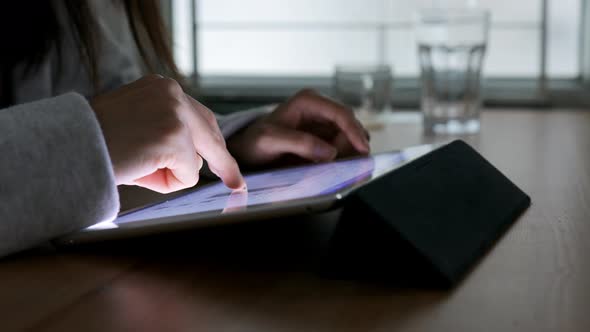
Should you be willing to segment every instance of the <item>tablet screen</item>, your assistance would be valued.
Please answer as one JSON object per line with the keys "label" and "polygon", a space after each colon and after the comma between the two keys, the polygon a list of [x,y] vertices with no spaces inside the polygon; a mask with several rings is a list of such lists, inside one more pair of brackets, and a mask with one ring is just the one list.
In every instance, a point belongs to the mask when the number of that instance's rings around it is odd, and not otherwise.
{"label": "tablet screen", "polygon": [[[395,168],[409,159],[416,157],[416,152],[404,150],[400,152],[389,152],[361,158],[337,161],[323,164],[316,164],[299,167],[264,172],[245,176],[248,191],[232,191],[219,182],[199,188],[194,191],[168,201],[150,206],[121,215],[109,225],[113,226],[145,220],[215,211],[222,213],[229,213],[264,204],[278,204],[288,201],[332,194],[365,182]],[[100,229],[100,224],[89,227]]]}

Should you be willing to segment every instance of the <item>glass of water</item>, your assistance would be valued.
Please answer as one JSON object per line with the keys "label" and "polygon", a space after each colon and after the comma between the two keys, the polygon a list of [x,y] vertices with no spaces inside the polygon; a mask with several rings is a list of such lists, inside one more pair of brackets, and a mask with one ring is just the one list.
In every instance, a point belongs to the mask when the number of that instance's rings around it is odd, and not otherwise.
{"label": "glass of water", "polygon": [[450,9],[435,8],[420,11],[417,16],[416,29],[418,44],[419,62],[421,69],[422,91],[421,105],[424,130],[426,134],[473,134],[479,132],[480,126],[481,91],[481,76],[483,59],[485,54],[490,20],[490,13],[485,10],[472,8]]}
{"label": "glass of water", "polygon": [[387,65],[340,65],[335,68],[333,79],[333,92],[335,97],[343,103],[353,108],[357,116],[361,117],[375,115],[390,107],[392,86],[392,73],[391,68]]}

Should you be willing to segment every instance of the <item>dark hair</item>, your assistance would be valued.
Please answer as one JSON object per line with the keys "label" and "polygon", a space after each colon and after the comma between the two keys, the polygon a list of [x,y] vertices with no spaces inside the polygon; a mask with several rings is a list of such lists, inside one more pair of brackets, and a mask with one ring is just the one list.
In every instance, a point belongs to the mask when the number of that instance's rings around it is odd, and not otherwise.
{"label": "dark hair", "polygon": [[[78,44],[79,54],[87,68],[91,81],[97,86],[99,75],[97,67],[99,52],[101,46],[97,37],[98,25],[87,0],[19,0],[0,3],[0,41],[3,45],[0,55],[0,105],[5,106],[11,104],[13,97],[12,85],[14,66],[24,65],[27,73],[36,71],[54,46],[59,52],[62,41],[63,29],[71,28]],[[140,54],[148,69],[153,72],[161,72],[176,79],[181,79],[170,48],[167,31],[160,15],[159,0],[111,0],[122,6],[127,16],[130,28]],[[58,6],[60,2],[63,7],[70,26],[63,26],[59,19]]]}

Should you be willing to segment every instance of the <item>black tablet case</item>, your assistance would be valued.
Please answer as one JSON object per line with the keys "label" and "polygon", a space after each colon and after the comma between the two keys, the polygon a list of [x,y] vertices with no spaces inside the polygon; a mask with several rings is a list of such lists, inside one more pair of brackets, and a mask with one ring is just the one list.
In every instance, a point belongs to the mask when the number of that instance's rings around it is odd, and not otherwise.
{"label": "black tablet case", "polygon": [[324,271],[335,277],[372,279],[406,285],[419,286],[449,287],[457,283],[489,248],[530,204],[530,198],[465,142],[455,141],[417,159],[361,188],[345,200],[341,218],[332,238]]}

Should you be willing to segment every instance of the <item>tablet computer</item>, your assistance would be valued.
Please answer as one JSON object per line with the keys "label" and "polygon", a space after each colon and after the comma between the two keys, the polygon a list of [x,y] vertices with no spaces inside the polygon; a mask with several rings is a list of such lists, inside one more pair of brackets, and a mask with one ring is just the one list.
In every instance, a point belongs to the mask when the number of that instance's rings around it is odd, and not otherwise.
{"label": "tablet computer", "polygon": [[115,220],[99,223],[55,240],[58,245],[68,245],[178,231],[202,227],[227,224],[313,212],[322,212],[337,207],[348,194],[377,178],[396,169],[410,161],[423,155],[434,149],[433,145],[422,145],[401,150],[375,154],[370,156],[339,160],[327,163],[315,164],[289,168],[272,170],[245,175],[248,191],[232,191],[223,185],[220,181],[196,188],[170,200],[153,204],[121,213]]}

